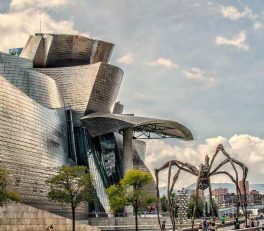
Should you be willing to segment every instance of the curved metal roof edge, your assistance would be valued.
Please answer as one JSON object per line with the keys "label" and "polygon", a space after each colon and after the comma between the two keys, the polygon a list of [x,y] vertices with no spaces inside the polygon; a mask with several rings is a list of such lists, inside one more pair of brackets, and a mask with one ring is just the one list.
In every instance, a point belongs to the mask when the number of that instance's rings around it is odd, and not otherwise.
{"label": "curved metal roof edge", "polygon": [[[137,128],[147,129],[146,125],[147,126],[157,126],[156,131],[160,134],[166,135],[173,138],[177,138],[182,139],[187,141],[189,140],[193,140],[193,136],[190,130],[185,126],[175,121],[160,119],[143,117],[126,115],[119,114],[105,113],[96,112],[86,115],[80,119],[83,125],[88,125],[91,120],[90,125],[94,125],[92,124],[92,120],[102,120],[102,122],[107,119],[118,122],[118,125],[111,124],[116,128],[104,128],[106,133],[109,133],[109,129],[113,131],[117,130],[121,130],[127,128],[131,128],[135,130],[135,132]],[[158,128],[163,126],[164,130],[158,129]],[[155,128],[151,128],[154,130],[155,132]],[[90,127],[88,126],[88,131]],[[181,136],[178,134],[181,133]],[[99,132],[102,133],[102,131]]]}

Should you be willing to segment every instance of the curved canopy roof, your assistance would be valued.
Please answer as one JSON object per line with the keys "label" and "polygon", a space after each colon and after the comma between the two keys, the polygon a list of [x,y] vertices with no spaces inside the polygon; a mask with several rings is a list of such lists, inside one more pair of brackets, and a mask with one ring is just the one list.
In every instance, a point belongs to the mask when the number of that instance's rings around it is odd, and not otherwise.
{"label": "curved canopy roof", "polygon": [[[164,138],[168,137],[173,138],[178,138],[184,140],[194,140],[191,132],[188,128],[181,124],[173,121],[143,117],[139,117],[131,115],[126,115],[107,113],[92,113],[81,118],[81,121],[84,126],[88,128],[89,133],[94,137],[112,132],[120,131],[127,128],[131,128],[135,132],[136,138]],[[155,137],[152,136],[154,133]]]}

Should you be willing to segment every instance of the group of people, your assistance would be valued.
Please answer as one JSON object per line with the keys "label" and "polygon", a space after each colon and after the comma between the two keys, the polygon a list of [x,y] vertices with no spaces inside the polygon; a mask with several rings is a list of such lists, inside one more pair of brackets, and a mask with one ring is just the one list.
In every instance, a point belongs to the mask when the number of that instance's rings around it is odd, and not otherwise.
{"label": "group of people", "polygon": [[259,219],[257,218],[248,218],[247,222],[247,226],[248,228],[251,227],[259,227],[260,223]]}
{"label": "group of people", "polygon": [[200,224],[199,223],[199,227],[198,230],[201,231],[217,231],[217,227],[216,227],[214,219],[208,220],[205,218],[203,218]]}
{"label": "group of people", "polygon": [[[157,214],[157,208],[152,206],[150,207],[148,207],[148,208],[144,210],[144,212],[145,218],[147,214]],[[142,215],[142,212],[141,213]]]}

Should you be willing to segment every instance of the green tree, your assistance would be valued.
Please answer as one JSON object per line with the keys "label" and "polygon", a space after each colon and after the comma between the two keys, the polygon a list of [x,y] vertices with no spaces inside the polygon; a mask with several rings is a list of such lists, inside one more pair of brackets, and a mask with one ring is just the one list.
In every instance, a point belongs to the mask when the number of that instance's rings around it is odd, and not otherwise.
{"label": "green tree", "polygon": [[151,174],[141,171],[137,169],[133,169],[128,171],[123,179],[118,183],[120,184],[111,185],[106,191],[109,201],[110,207],[113,213],[120,209],[124,208],[124,206],[132,206],[135,213],[135,217],[136,231],[138,231],[138,210],[140,206],[141,206],[156,202],[156,198],[152,196],[147,195],[142,191],[143,186],[150,182],[152,178]]}
{"label": "green tree", "polygon": [[92,202],[93,200],[94,191],[93,182],[89,173],[86,172],[86,168],[83,166],[62,166],[59,171],[57,175],[54,176],[47,180],[47,182],[50,186],[50,190],[48,194],[49,199],[61,203],[70,205],[72,210],[72,230],[75,231],[75,210],[81,203],[86,202]]}
{"label": "green tree", "polygon": [[173,213],[174,217],[178,217],[178,208],[177,195],[174,191],[171,196],[171,198],[173,206]]}
{"label": "green tree", "polygon": [[166,196],[164,195],[163,195],[160,200],[161,202],[161,208],[163,212],[167,212],[168,210],[168,200]]}
{"label": "green tree", "polygon": [[0,166],[0,204],[4,204],[2,203],[6,202],[10,200],[13,201],[20,201],[20,197],[16,192],[12,191],[9,190],[9,173],[5,168],[1,168]]}
{"label": "green tree", "polygon": [[[201,197],[199,195],[198,197],[198,201],[196,211],[196,217],[202,217],[204,212],[203,210],[204,206],[203,205],[203,201]],[[193,212],[195,200],[195,195],[191,195],[188,206],[188,210],[187,214],[190,219],[193,215]]]}

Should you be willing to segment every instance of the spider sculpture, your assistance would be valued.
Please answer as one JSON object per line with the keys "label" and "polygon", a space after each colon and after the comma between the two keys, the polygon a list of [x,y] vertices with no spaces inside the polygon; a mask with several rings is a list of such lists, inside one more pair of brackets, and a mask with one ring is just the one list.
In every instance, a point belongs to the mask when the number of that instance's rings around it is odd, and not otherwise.
{"label": "spider sculpture", "polygon": [[[173,204],[172,195],[175,184],[178,178],[181,171],[184,171],[196,176],[197,180],[195,194],[195,199],[192,220],[192,231],[194,227],[194,220],[196,213],[198,194],[199,190],[204,190],[209,188],[210,202],[212,214],[214,218],[214,211],[215,211],[213,203],[211,186],[210,181],[210,177],[215,175],[222,174],[227,175],[232,181],[235,184],[237,197],[236,204],[236,215],[238,218],[239,212],[239,208],[241,204],[243,213],[245,217],[245,221],[247,226],[247,214],[246,210],[247,204],[246,188],[245,183],[248,171],[248,168],[241,162],[231,157],[224,149],[223,145],[219,144],[216,149],[211,161],[207,155],[205,157],[205,163],[201,164],[198,169],[190,164],[175,160],[167,161],[163,166],[158,169],[154,169],[155,173],[157,194],[158,202],[160,198],[159,191],[159,172],[163,170],[168,168],[168,188],[167,192],[168,198],[168,208],[169,214],[172,224],[173,231],[175,230],[175,219],[173,213]],[[241,168],[243,176],[242,175],[243,194],[244,198],[242,200],[242,194],[238,184],[239,179],[237,167]],[[236,176],[232,176],[229,172],[221,170],[220,168],[229,163],[234,171],[235,175]],[[213,168],[212,166],[216,158],[221,152],[225,157],[223,161]],[[171,177],[172,166],[177,166],[178,170],[171,180]],[[158,221],[161,229],[161,225],[159,213],[159,203],[157,203]]]}

